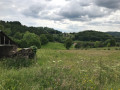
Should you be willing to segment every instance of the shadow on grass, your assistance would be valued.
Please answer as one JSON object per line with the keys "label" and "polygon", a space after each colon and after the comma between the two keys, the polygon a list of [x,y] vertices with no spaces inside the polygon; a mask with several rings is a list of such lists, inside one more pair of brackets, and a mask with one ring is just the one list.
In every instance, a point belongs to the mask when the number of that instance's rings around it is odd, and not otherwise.
{"label": "shadow on grass", "polygon": [[2,68],[13,69],[11,68],[18,69],[24,67],[28,67],[34,64],[36,62],[32,59],[20,58],[16,57],[18,58],[6,58],[0,59],[0,63],[1,65],[0,66],[4,67]]}

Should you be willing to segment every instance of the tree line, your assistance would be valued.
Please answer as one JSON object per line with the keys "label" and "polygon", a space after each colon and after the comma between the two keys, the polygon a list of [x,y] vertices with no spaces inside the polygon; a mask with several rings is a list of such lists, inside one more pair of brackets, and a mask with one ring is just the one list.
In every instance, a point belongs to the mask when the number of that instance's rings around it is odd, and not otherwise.
{"label": "tree line", "polygon": [[75,44],[75,48],[89,47],[94,48],[98,47],[113,46],[120,46],[120,42],[119,44],[120,39],[107,33],[91,30],[84,31],[76,33],[63,33],[59,31],[52,28],[46,27],[30,27],[23,25],[18,21],[2,21],[1,19],[0,24],[0,30],[1,30],[6,34],[19,45],[19,47],[23,48],[32,46],[34,45],[40,48],[42,44],[43,45],[47,44],[49,42],[57,42],[64,43],[65,46],[68,50],[73,43]]}

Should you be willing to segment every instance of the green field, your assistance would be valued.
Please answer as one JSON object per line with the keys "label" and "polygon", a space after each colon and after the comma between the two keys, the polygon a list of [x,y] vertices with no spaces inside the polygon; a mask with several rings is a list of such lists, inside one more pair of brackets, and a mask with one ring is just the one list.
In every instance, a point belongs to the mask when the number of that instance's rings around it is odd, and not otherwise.
{"label": "green field", "polygon": [[[22,65],[18,68],[13,62],[11,65],[6,63],[5,61],[0,61],[0,90],[120,90],[120,50],[116,50],[112,48],[111,50],[104,50],[104,48],[83,50],[75,50],[73,49],[69,50],[65,50],[65,48],[61,45],[57,43],[57,45],[46,45],[46,47],[42,47],[42,49],[39,49],[37,53],[37,62],[33,63],[34,64],[29,63],[29,65]],[[29,62],[24,62],[27,63]]]}

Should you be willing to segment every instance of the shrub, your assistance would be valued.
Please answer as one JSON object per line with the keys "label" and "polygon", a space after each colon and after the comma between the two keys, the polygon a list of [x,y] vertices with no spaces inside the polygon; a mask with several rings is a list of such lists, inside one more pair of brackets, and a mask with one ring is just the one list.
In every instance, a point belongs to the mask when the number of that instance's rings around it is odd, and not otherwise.
{"label": "shrub", "polygon": [[29,47],[33,50],[33,51],[35,55],[37,51],[37,47],[35,46],[34,46]]}
{"label": "shrub", "polygon": [[82,47],[80,46],[82,46],[80,42],[79,42],[75,44],[75,48],[78,49]]}
{"label": "shrub", "polygon": [[72,45],[72,39],[67,39],[65,43],[66,50],[67,49],[69,49]]}

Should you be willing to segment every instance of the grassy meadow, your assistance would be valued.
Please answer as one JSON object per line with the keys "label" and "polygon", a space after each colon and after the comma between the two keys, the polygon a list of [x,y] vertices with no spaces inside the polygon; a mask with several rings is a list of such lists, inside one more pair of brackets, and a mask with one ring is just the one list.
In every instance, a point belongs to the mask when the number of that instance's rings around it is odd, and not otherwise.
{"label": "grassy meadow", "polygon": [[[49,43],[49,44],[43,47],[37,51],[37,61],[31,60],[20,60],[16,62],[15,60],[10,59],[7,59],[0,61],[0,90],[120,90],[120,50],[116,50],[115,48],[110,49],[106,48],[90,49],[80,50],[76,50],[72,48],[70,50],[66,50],[62,44],[58,43],[52,44],[54,43]],[[13,62],[11,64],[10,60]]]}

